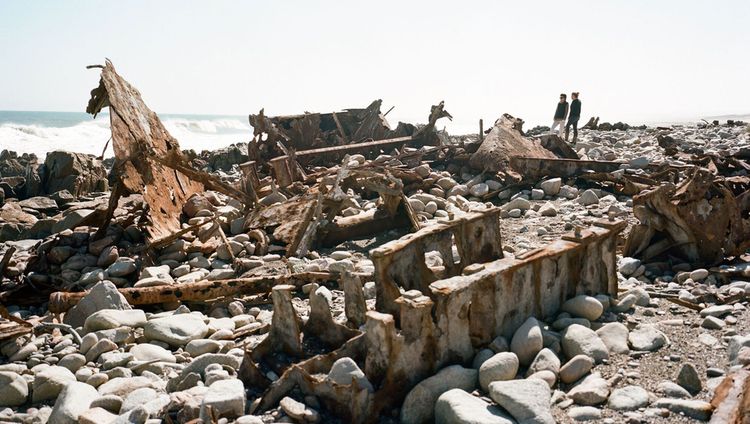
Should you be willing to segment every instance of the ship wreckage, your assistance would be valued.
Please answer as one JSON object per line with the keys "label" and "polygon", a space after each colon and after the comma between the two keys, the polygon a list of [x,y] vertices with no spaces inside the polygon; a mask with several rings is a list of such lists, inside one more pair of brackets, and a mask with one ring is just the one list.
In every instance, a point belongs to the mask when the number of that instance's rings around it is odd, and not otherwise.
{"label": "ship wreckage", "polygon": [[[435,127],[441,118],[451,119],[442,102],[431,107],[426,125],[400,124],[391,130],[377,100],[365,108],[287,116],[266,116],[264,109],[248,118],[254,130],[239,181],[230,181],[196,168],[138,92],[107,62],[86,109],[92,116],[108,110],[115,158],[110,176],[111,196],[75,223],[37,243],[23,273],[7,273],[2,298],[4,305],[48,302],[49,314],[34,322],[18,319],[4,311],[0,337],[6,341],[49,331],[69,336],[74,346],[88,343],[79,333],[96,311],[96,291],[103,291],[125,310],[171,311],[189,305],[207,310],[239,300],[247,306],[264,305],[273,317],[231,329],[221,339],[242,350],[242,356],[207,351],[185,366],[167,368],[165,392],[174,393],[208,382],[211,367],[225,369],[242,382],[240,410],[231,402],[203,403],[193,409],[172,399],[158,410],[165,422],[200,420],[207,422],[279,408],[298,422],[327,421],[364,424],[383,421],[431,422],[436,397],[419,383],[455,366],[470,366],[477,353],[503,338],[509,341],[535,317],[540,320],[555,317],[571,299],[619,298],[616,252],[638,259],[650,269],[668,268],[676,260],[707,268],[743,254],[750,240],[748,177],[733,176],[738,169],[750,170],[742,158],[686,156],[684,165],[649,164],[639,173],[624,172],[621,162],[583,159],[557,136],[525,137],[521,120],[505,114],[473,144],[450,144]],[[532,187],[547,179],[578,181],[607,192],[632,196],[635,219],[631,229],[623,216],[612,212],[527,250],[503,244],[503,219],[526,200],[515,198],[499,207],[489,202],[509,187]],[[230,272],[203,274],[178,282],[154,272],[109,272],[108,283],[100,278],[72,285],[61,266],[71,255],[100,258],[114,245],[123,266],[146,270],[179,265],[174,259],[198,252],[218,253]],[[372,267],[355,267],[345,260],[328,267],[299,266],[301,259],[355,239],[373,242],[363,253]],[[482,181],[491,178],[500,184],[471,191],[472,202],[432,169],[463,169],[474,169]],[[750,380],[721,391],[728,398],[714,406],[731,417],[747,403]],[[111,329],[110,351],[133,342],[133,335],[117,333],[118,324],[102,324],[98,329]],[[406,403],[427,402],[427,413],[415,417],[401,407]],[[15,249],[7,249],[0,263],[0,273],[7,270]],[[748,273],[745,269],[725,266],[719,271],[728,277]],[[314,398],[316,411],[300,401]],[[135,374],[153,368],[145,361]],[[713,297],[714,304],[738,301]],[[216,206],[215,196],[223,196],[225,206]],[[277,256],[272,265],[257,258]],[[445,207],[449,198],[463,207]],[[144,237],[129,236],[136,227]],[[365,209],[355,199],[367,199]]]}

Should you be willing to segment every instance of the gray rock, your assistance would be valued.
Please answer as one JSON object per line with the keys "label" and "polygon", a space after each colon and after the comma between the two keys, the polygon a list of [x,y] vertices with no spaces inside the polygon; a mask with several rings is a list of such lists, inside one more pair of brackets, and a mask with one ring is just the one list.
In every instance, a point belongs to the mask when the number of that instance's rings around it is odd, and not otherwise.
{"label": "gray rock", "polygon": [[699,393],[702,389],[702,383],[699,375],[694,365],[690,363],[684,363],[679,370],[676,379],[677,384],[684,388],[693,395]]}
{"label": "gray rock", "polygon": [[543,205],[542,205],[538,211],[539,215],[546,217],[553,217],[557,215],[558,211],[554,204],[551,203],[551,202],[547,202]]}
{"label": "gray rock", "polygon": [[720,317],[724,316],[734,311],[734,307],[731,305],[715,305],[704,309],[700,311],[701,317],[705,317],[709,316]]}
{"label": "gray rock", "polygon": [[699,420],[706,421],[710,418],[713,411],[713,406],[709,403],[704,401],[698,400],[675,399],[669,398],[662,398],[657,400],[650,406],[658,408],[664,408],[676,414],[684,414],[689,417]]}
{"label": "gray rock", "polygon": [[220,351],[222,346],[220,342],[214,340],[206,339],[197,339],[189,342],[185,347],[185,351],[191,355],[191,357],[195,358],[206,353],[216,353]]}
{"label": "gray rock", "polygon": [[442,394],[435,403],[435,424],[514,424],[513,419],[496,406],[489,404],[478,398],[460,389],[452,389]]}
{"label": "gray rock", "polygon": [[112,277],[124,277],[129,275],[136,271],[137,268],[134,260],[130,258],[124,257],[119,258],[112,264],[106,270],[108,275]]}
{"label": "gray rock", "polygon": [[624,324],[612,322],[614,323],[607,323],[597,330],[596,333],[611,353],[626,354],[629,352],[628,339],[629,332],[627,328]]}
{"label": "gray rock", "polygon": [[561,178],[551,178],[553,179],[546,180],[540,183],[540,186],[546,195],[551,196],[557,195],[560,191],[562,184]]}
{"label": "gray rock", "polygon": [[435,404],[439,396],[448,391],[454,389],[459,389],[469,392],[473,391],[477,385],[478,372],[474,369],[468,369],[458,365],[453,365],[442,369],[435,375],[427,378],[416,385],[407,395],[401,409],[401,423],[407,424],[432,422],[434,418],[434,414]]}
{"label": "gray rock", "polygon": [[115,413],[119,413],[123,402],[123,400],[121,397],[114,395],[106,395],[98,398],[91,403],[90,407],[93,408],[99,407],[111,412]]}
{"label": "gray rock", "polygon": [[630,257],[623,257],[619,262],[618,271],[625,276],[629,276],[635,272],[641,265],[641,261],[638,259]]}
{"label": "gray rock", "polygon": [[284,412],[295,421],[303,423],[306,422],[315,423],[320,420],[320,416],[314,409],[310,408],[303,403],[297,401],[289,397],[284,397],[279,403],[279,405]]}
{"label": "gray rock", "polygon": [[632,308],[636,304],[637,300],[636,295],[632,294],[626,294],[621,298],[614,304],[610,308],[612,312],[617,313],[622,313],[626,312]]}
{"label": "gray rock", "polygon": [[650,164],[650,160],[646,157],[645,156],[641,156],[633,159],[629,161],[629,167],[631,168],[638,169],[642,169],[646,168]]}
{"label": "gray rock", "polygon": [[141,388],[148,387],[148,388],[161,389],[163,385],[143,376],[137,376],[133,377],[117,377],[111,379],[97,388],[98,391],[101,396],[114,395],[121,397],[125,397],[129,393]]}
{"label": "gray rock", "polygon": [[19,406],[25,403],[28,397],[29,390],[27,381],[20,375],[13,372],[2,371],[0,374],[0,407],[12,407]]}
{"label": "gray rock", "polygon": [[690,273],[690,278],[695,281],[702,281],[708,277],[709,275],[709,271],[705,269],[696,269]]}
{"label": "gray rock", "polygon": [[629,343],[632,349],[640,351],[654,351],[669,344],[669,341],[665,334],[658,330],[654,325],[642,324],[630,332],[628,338]]}
{"label": "gray rock", "polygon": [[97,342],[87,351],[85,355],[87,362],[93,362],[97,360],[102,353],[113,351],[117,349],[117,344],[109,339],[103,338]]}
{"label": "gray rock", "polygon": [[584,318],[590,321],[593,321],[599,318],[603,312],[603,306],[597,299],[591,296],[580,295],[566,301],[562,306],[561,310],[575,316]]}
{"label": "gray rock", "polygon": [[490,383],[496,381],[510,380],[514,379],[518,371],[519,363],[517,356],[511,352],[502,352],[496,354],[482,364],[479,370],[479,382],[483,390],[487,391]]}
{"label": "gray rock", "polygon": [[216,415],[217,413],[219,417],[237,417],[243,415],[245,410],[246,397],[244,384],[239,379],[228,379],[217,381],[210,385],[201,405],[200,415],[204,422],[209,422],[208,407],[211,407]]}
{"label": "gray rock", "polygon": [[662,394],[666,397],[673,398],[690,398],[691,396],[689,392],[679,385],[670,381],[662,381],[657,387],[656,391]]}
{"label": "gray rock", "polygon": [[500,381],[494,382],[489,385],[489,393],[491,398],[500,406],[509,412],[515,419],[521,423],[538,424],[554,424],[555,420],[552,416],[550,406],[551,394],[550,389],[545,381],[534,379],[525,379],[527,380],[505,381]]}
{"label": "gray rock", "polygon": [[228,354],[207,353],[197,357],[180,371],[180,375],[170,380],[167,385],[167,391],[170,392],[176,391],[178,386],[184,383],[184,380],[190,378],[191,374],[195,374],[199,380],[204,375],[206,367],[212,364],[219,364],[230,368],[236,371],[238,371],[242,362],[242,357]]}
{"label": "gray rock", "polygon": [[66,385],[76,381],[75,375],[66,368],[53,365],[37,372],[32,383],[32,399],[34,403],[55,399]]}
{"label": "gray rock", "polygon": [[533,317],[529,317],[516,331],[513,336],[510,345],[510,350],[517,355],[520,365],[527,365],[531,363],[537,354],[543,347],[543,342],[542,329],[538,321]]}
{"label": "gray rock", "polygon": [[472,363],[472,368],[476,369],[478,370],[485,361],[492,357],[496,353],[489,349],[481,349],[475,356]]}
{"label": "gray rock", "polygon": [[63,322],[74,327],[79,327],[83,326],[87,317],[100,310],[107,309],[127,310],[132,308],[125,298],[118,291],[116,286],[111,281],[103,281],[98,283],[74,306],[65,314]]}
{"label": "gray rock", "polygon": [[598,363],[605,359],[609,358],[608,349],[604,343],[594,331],[581,325],[573,324],[564,331],[561,343],[563,351],[568,358],[572,358],[578,355],[585,355],[592,358]]}
{"label": "gray rock", "polygon": [[79,416],[90,408],[91,403],[99,397],[97,390],[91,386],[84,383],[74,381],[69,383],[61,390],[52,410],[49,420],[50,424],[77,424],[79,421]]}
{"label": "gray rock", "polygon": [[634,295],[636,298],[636,305],[639,306],[645,307],[649,305],[651,301],[650,296],[644,288],[640,287],[634,287],[630,289],[624,294],[629,295]]}
{"label": "gray rock", "polygon": [[78,417],[78,424],[91,424],[112,423],[118,419],[117,415],[103,408],[99,407],[93,407],[81,413]]}
{"label": "gray rock", "polygon": [[724,328],[726,324],[724,320],[713,316],[706,316],[701,324],[701,327],[708,329],[718,330]]}
{"label": "gray rock", "polygon": [[591,406],[583,406],[581,407],[573,407],[568,410],[567,413],[570,418],[576,421],[592,421],[601,419],[602,410]]}
{"label": "gray rock", "polygon": [[649,401],[649,393],[641,387],[632,385],[613,390],[609,397],[608,403],[608,407],[615,410],[634,410],[646,406]]}
{"label": "gray rock", "polygon": [[86,318],[84,325],[84,331],[87,333],[101,330],[112,329],[125,326],[128,327],[141,327],[147,322],[145,312],[140,309],[121,310],[115,309],[102,309],[92,314]]}
{"label": "gray rock", "polygon": [[595,373],[585,378],[568,392],[567,396],[577,404],[587,406],[591,406],[601,404],[605,402],[609,394],[609,386],[606,380],[605,380]]}
{"label": "gray rock", "polygon": [[168,350],[154,344],[146,343],[141,343],[132,347],[129,352],[132,354],[134,359],[138,361],[155,361],[155,360],[163,362],[176,363],[176,358],[174,354]]}
{"label": "gray rock", "polygon": [[361,370],[354,360],[348,357],[337,359],[333,364],[327,378],[337,384],[344,385],[350,385],[355,381],[357,382],[359,387],[368,389],[370,392],[374,392],[374,388],[365,375]]}
{"label": "gray rock", "polygon": [[177,314],[170,316],[149,320],[144,327],[144,335],[147,339],[161,341],[175,347],[185,346],[190,341],[205,337],[209,329],[202,318],[193,314]]}
{"label": "gray rock", "polygon": [[77,209],[65,213],[64,217],[60,220],[53,224],[52,229],[52,233],[58,233],[70,229],[74,228],[80,224],[86,217],[95,211],[91,209]]}
{"label": "gray rock", "polygon": [[594,365],[594,360],[588,356],[581,354],[572,358],[561,367],[559,375],[562,382],[568,384],[576,382],[585,375],[590,372]]}
{"label": "gray rock", "polygon": [[583,192],[578,199],[579,203],[585,206],[599,204],[599,199],[594,191],[589,189]]}
{"label": "gray rock", "polygon": [[560,360],[554,352],[547,348],[543,348],[536,356],[527,370],[527,377],[535,373],[546,370],[552,372],[555,376],[559,375],[561,364]]}
{"label": "gray rock", "polygon": [[84,355],[77,353],[71,353],[61,358],[57,365],[66,368],[74,373],[79,369],[85,365],[87,361]]}
{"label": "gray rock", "polygon": [[531,206],[530,202],[526,199],[518,197],[503,205],[501,208],[506,211],[509,211],[514,209],[518,209],[522,211],[529,210]]}
{"label": "gray rock", "polygon": [[488,347],[495,353],[506,352],[510,351],[510,345],[505,337],[501,336],[496,336],[493,340]]}
{"label": "gray rock", "polygon": [[121,415],[152,400],[157,397],[157,392],[153,388],[147,387],[142,387],[127,394],[123,400],[119,412]]}

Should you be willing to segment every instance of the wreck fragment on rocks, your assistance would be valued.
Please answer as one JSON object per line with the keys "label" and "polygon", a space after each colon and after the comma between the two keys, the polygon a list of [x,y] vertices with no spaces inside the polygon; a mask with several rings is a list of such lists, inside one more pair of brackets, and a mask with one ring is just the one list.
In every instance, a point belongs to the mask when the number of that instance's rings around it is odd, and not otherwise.
{"label": "wreck fragment on rocks", "polygon": [[742,254],[750,245],[750,221],[747,217],[748,207],[748,192],[734,193],[731,189],[731,183],[725,179],[714,176],[708,169],[695,167],[689,176],[678,185],[666,183],[634,197],[634,215],[641,223],[632,229],[624,249],[624,255],[649,260],[674,257],[696,265],[716,265],[727,257]]}

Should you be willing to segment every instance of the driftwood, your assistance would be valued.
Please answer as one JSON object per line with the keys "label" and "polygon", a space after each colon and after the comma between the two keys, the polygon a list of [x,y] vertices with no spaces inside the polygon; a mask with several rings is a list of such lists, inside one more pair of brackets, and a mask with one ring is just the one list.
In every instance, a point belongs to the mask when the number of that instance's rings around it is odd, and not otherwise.
{"label": "driftwood", "polygon": [[[184,301],[204,301],[231,296],[267,293],[277,284],[291,284],[298,288],[305,284],[315,281],[327,281],[331,279],[331,275],[327,273],[298,273],[300,274],[270,276],[210,281],[201,281],[192,283],[136,288],[117,289],[131,305],[157,304]],[[50,295],[49,310],[54,313],[62,313],[73,307],[85,296],[88,292],[55,292]]]}

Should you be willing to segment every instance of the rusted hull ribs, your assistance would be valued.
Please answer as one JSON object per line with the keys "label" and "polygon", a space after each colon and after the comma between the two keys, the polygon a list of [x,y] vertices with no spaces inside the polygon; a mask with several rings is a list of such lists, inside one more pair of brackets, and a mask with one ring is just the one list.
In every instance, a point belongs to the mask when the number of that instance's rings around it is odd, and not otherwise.
{"label": "rusted hull ribs", "polygon": [[[315,395],[335,415],[355,424],[376,422],[380,413],[401,404],[408,391],[420,381],[448,364],[469,364],[478,349],[486,346],[498,335],[510,337],[528,316],[547,317],[553,315],[565,300],[579,294],[617,293],[616,261],[615,252],[618,236],[626,224],[620,221],[602,221],[577,235],[569,235],[547,246],[514,258],[500,258],[468,267],[459,262],[445,272],[460,274],[444,279],[433,280],[434,274],[414,272],[416,277],[406,281],[410,288],[396,298],[379,299],[389,292],[379,287],[378,303],[394,310],[395,314],[373,311],[367,311],[362,334],[351,332],[338,340],[339,348],[287,366],[279,380],[271,384],[258,405],[261,410],[271,408],[295,386],[307,395]],[[456,243],[467,258],[489,254],[500,255],[500,242],[493,232],[498,226],[496,210],[471,215],[459,222],[430,231],[421,230],[373,254],[379,280],[375,283],[380,286],[393,284],[402,260],[413,264],[431,243],[477,234],[477,229],[483,229],[470,251],[463,241]],[[355,380],[348,384],[338,384],[319,376],[328,373],[336,360],[348,356],[360,365],[372,387],[365,387]],[[247,354],[244,363],[254,368],[260,355]],[[287,316],[286,327],[298,320]],[[358,298],[347,294],[347,305]],[[295,327],[293,333],[298,335],[302,331]],[[249,375],[258,375],[258,371],[250,370]],[[470,230],[462,234],[461,226]]]}
{"label": "rusted hull ribs", "polygon": [[557,159],[514,156],[510,158],[510,166],[526,178],[531,179],[547,177],[573,177],[591,171],[599,173],[606,172],[612,172],[620,169],[623,164],[622,162],[569,159]]}
{"label": "rusted hull ribs", "polygon": [[[409,290],[415,289],[429,294],[429,284],[441,278],[459,275],[468,265],[479,262],[485,262],[503,257],[499,221],[500,208],[494,208],[488,211],[472,213],[452,221],[425,228],[383,245],[369,252],[374,265],[377,295],[377,310],[398,316],[399,307],[395,300],[401,296],[399,287]],[[430,251],[437,251],[442,259],[444,269],[441,274],[427,267],[424,255]],[[459,257],[457,262],[454,256],[454,246]]]}

